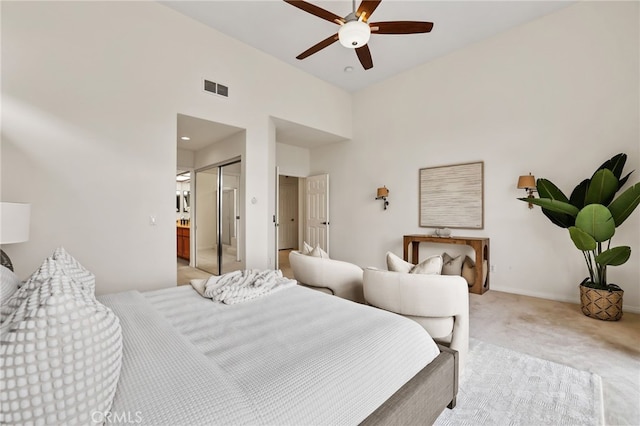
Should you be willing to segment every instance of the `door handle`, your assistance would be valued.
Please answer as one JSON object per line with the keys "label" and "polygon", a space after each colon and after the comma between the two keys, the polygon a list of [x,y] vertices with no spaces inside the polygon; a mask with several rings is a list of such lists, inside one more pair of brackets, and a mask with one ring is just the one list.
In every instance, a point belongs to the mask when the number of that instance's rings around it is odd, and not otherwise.
{"label": "door handle", "polygon": [[329,222],[325,221],[325,222],[320,223],[323,225],[329,225]]}

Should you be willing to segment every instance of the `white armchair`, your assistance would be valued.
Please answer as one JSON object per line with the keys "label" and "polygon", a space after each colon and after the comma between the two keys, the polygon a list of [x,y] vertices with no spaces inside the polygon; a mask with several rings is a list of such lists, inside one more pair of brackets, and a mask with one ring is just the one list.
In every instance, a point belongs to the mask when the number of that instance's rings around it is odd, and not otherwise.
{"label": "white armchair", "polygon": [[419,323],[431,336],[435,341],[459,352],[459,373],[463,370],[469,346],[469,304],[468,285],[465,279],[459,276],[415,274],[381,270],[373,268],[365,268],[363,278],[364,296],[367,303],[382,309],[403,315]]}
{"label": "white armchair", "polygon": [[303,254],[298,251],[291,251],[289,255],[289,260],[295,279],[302,285],[360,303],[364,303],[363,288],[362,284],[363,274],[363,269],[354,264],[342,261],[331,259],[311,256]]}

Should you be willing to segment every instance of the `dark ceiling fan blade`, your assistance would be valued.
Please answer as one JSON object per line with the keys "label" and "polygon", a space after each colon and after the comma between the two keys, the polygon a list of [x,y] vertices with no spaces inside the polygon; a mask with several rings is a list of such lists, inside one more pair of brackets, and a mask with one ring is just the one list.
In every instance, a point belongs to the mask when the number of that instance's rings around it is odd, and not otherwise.
{"label": "dark ceiling fan blade", "polygon": [[357,56],[361,63],[364,69],[367,70],[373,67],[373,64],[371,54],[367,44],[355,49]]}
{"label": "dark ceiling fan blade", "polygon": [[318,43],[305,51],[296,57],[297,59],[301,60],[327,47],[332,44],[338,40],[338,35],[337,33],[333,35]]}
{"label": "dark ceiling fan blade", "polygon": [[291,5],[309,13],[313,15],[334,23],[339,24],[345,22],[344,18],[324,9],[302,0],[283,0],[287,3]]}
{"label": "dark ceiling fan blade", "polygon": [[372,33],[379,34],[403,34],[426,33],[431,31],[433,27],[433,23],[429,22],[411,21],[390,21],[386,22],[369,23]]}
{"label": "dark ceiling fan blade", "polygon": [[367,22],[371,15],[381,2],[381,0],[363,0],[358,8],[356,12],[356,15],[359,19],[364,11],[365,15],[362,21]]}

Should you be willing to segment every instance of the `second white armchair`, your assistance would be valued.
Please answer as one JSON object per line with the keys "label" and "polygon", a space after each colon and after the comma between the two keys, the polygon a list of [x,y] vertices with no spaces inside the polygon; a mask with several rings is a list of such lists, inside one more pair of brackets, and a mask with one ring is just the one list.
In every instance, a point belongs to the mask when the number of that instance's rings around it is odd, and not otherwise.
{"label": "second white armchair", "polygon": [[289,255],[289,260],[295,279],[302,285],[346,299],[360,303],[364,302],[362,281],[363,279],[363,270],[358,266],[348,262],[303,254],[298,251],[291,251]]}
{"label": "second white armchair", "polygon": [[459,372],[463,370],[469,346],[469,303],[468,286],[466,280],[460,276],[432,275],[388,271],[371,268],[365,268],[363,280],[364,294],[366,302],[379,308],[403,315],[419,323],[431,336],[435,341],[459,352]]}

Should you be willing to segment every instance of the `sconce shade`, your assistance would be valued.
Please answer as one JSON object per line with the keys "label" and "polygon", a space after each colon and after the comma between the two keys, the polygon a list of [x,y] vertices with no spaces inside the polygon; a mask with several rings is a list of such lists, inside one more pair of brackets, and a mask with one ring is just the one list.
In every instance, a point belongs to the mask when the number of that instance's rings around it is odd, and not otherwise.
{"label": "sconce shade", "polygon": [[5,244],[18,243],[28,241],[29,237],[30,204],[20,203],[0,202],[0,244]]}
{"label": "sconce shade", "polygon": [[530,174],[528,175],[519,176],[517,187],[519,189],[525,189],[536,188],[535,176],[534,176]]}
{"label": "sconce shade", "polygon": [[382,188],[377,188],[377,198],[388,197],[389,193],[389,190],[385,187],[380,187]]}

